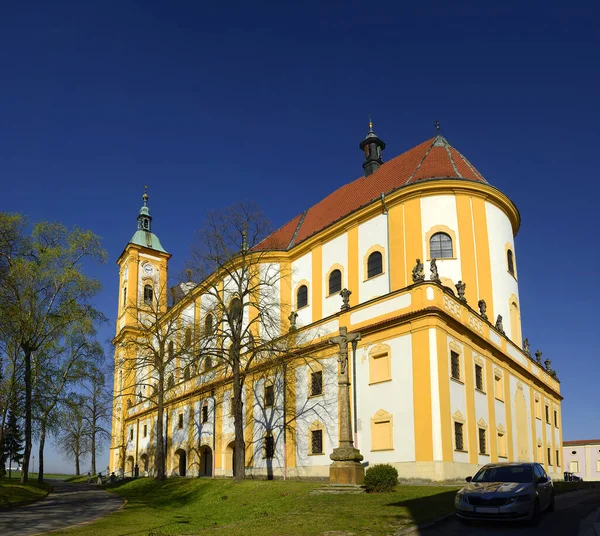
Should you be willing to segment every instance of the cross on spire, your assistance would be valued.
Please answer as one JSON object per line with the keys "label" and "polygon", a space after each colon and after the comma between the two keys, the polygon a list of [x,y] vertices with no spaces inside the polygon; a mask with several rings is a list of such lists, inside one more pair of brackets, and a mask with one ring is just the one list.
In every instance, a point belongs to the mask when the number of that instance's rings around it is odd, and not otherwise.
{"label": "cross on spire", "polygon": [[441,135],[441,128],[439,120],[435,120],[434,123],[434,125],[437,131],[437,135]]}

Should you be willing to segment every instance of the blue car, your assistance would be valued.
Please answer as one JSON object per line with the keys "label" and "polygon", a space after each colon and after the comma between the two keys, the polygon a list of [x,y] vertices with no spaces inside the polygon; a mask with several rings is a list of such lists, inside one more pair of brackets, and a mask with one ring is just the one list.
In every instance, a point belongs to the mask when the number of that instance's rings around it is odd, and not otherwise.
{"label": "blue car", "polygon": [[486,465],[479,470],[475,476],[466,478],[468,484],[458,492],[455,499],[456,515],[463,522],[468,523],[473,520],[508,520],[512,521],[525,520],[537,523],[543,511],[554,511],[554,485],[542,466],[537,463],[497,463]]}

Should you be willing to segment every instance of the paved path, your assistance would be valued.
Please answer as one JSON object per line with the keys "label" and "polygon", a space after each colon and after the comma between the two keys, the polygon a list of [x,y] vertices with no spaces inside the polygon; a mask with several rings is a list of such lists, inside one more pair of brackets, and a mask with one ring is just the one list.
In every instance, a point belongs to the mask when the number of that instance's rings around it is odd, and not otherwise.
{"label": "paved path", "polygon": [[469,526],[464,526],[455,519],[445,522],[433,527],[415,532],[414,535],[427,536],[452,535],[469,536],[555,536],[576,536],[587,533],[587,527],[581,526],[583,521],[595,510],[600,507],[600,488],[570,492],[556,496],[556,505],[555,512],[551,513],[547,512],[543,513],[541,521],[537,527],[529,527],[521,523],[505,523],[479,522]]}
{"label": "paved path", "polygon": [[84,522],[94,520],[114,511],[124,504],[124,500],[108,492],[101,490],[90,484],[67,483],[57,480],[48,480],[54,489],[46,498],[30,505],[7,511],[0,512],[0,536],[26,536],[64,528]]}

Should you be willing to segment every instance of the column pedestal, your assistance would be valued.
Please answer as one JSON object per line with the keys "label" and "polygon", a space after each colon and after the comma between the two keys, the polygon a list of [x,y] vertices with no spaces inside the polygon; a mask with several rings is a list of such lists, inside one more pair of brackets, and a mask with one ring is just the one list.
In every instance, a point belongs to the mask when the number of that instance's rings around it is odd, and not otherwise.
{"label": "column pedestal", "polygon": [[359,486],[364,484],[364,468],[360,462],[364,459],[359,450],[352,447],[337,447],[329,457],[335,461],[330,465],[329,478],[330,485],[357,485]]}

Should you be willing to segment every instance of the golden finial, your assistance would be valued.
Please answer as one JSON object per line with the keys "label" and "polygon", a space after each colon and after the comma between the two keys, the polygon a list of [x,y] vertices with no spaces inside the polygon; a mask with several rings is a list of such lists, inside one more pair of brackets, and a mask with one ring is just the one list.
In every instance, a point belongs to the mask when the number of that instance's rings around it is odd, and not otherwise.
{"label": "golden finial", "polygon": [[148,186],[146,185],[144,185],[144,193],[142,197],[143,201],[145,206],[149,197],[147,193]]}
{"label": "golden finial", "polygon": [[373,129],[373,124],[371,114],[369,114],[369,130],[372,131]]}

